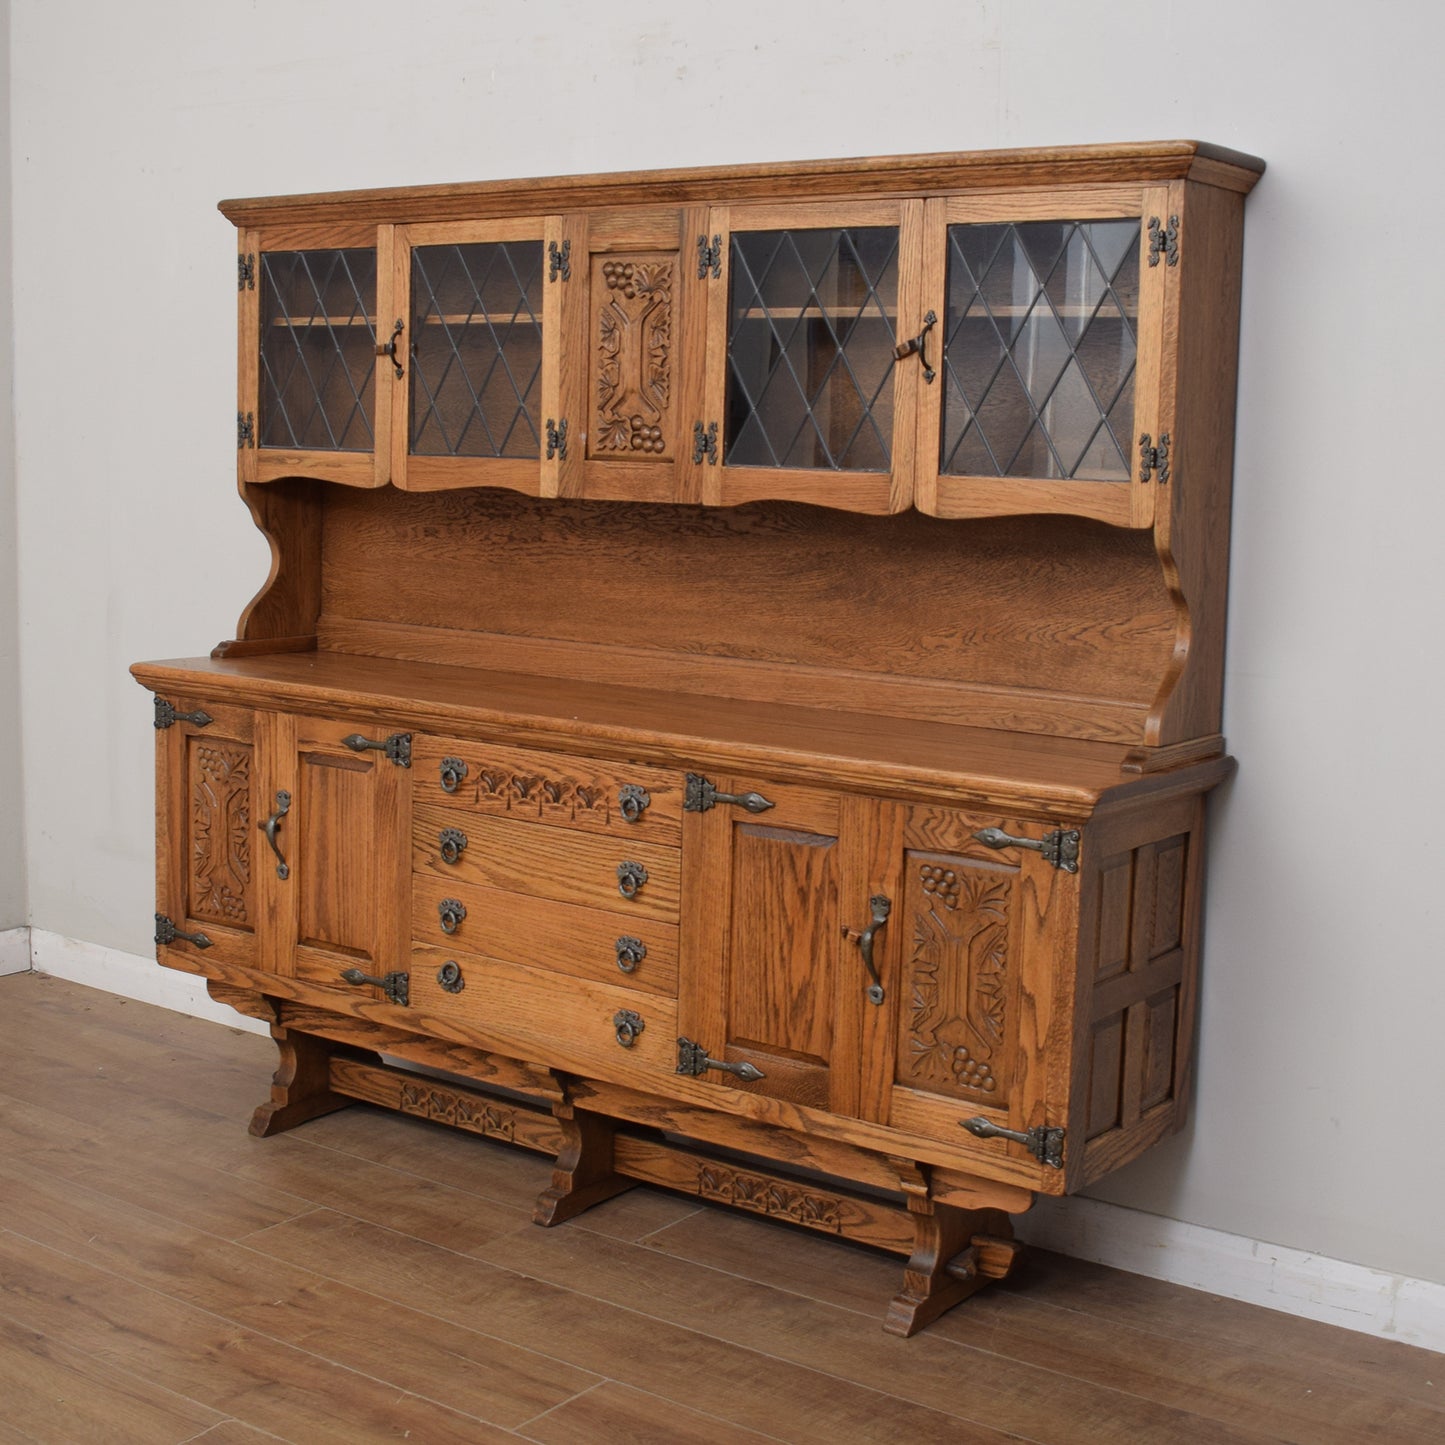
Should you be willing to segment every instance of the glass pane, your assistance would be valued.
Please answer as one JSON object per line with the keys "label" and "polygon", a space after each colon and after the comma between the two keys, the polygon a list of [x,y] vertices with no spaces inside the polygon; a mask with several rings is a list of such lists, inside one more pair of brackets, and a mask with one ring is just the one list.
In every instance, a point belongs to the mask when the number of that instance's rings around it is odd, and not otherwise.
{"label": "glass pane", "polygon": [[950,226],[949,230],[941,470],[947,474],[1125,481],[1129,479],[1137,341],[1140,229],[1138,219],[1088,222],[1058,221]]}
{"label": "glass pane", "polygon": [[376,260],[374,249],[262,252],[260,446],[318,451],[367,451],[372,449],[375,352]]}
{"label": "glass pane", "polygon": [[898,229],[896,227],[733,233],[731,255],[725,460],[729,465],[888,471],[891,460],[895,326],[898,279]]}
{"label": "glass pane", "polygon": [[539,458],[540,452],[538,413],[542,356],[542,242],[538,240],[415,247],[412,253],[411,282],[410,451],[417,455]]}

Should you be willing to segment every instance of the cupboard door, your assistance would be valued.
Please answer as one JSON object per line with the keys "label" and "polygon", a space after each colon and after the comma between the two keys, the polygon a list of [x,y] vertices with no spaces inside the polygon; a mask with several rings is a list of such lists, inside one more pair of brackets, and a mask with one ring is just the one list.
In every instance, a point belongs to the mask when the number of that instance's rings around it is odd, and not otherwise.
{"label": "cupboard door", "polygon": [[876,514],[903,510],[913,502],[916,410],[925,372],[926,341],[899,360],[896,349],[922,333],[922,201],[713,207],[707,224],[712,243],[705,419],[697,436],[705,458],[703,499],[722,504],[786,498]]}
{"label": "cupboard door", "polygon": [[706,291],[692,246],[706,223],[706,209],[671,207],[589,212],[563,218],[570,275],[561,288],[565,306],[560,412],[567,425],[566,449],[553,479],[559,495],[626,501],[699,500],[695,480],[702,462],[692,458],[692,423],[701,413],[702,368],[706,334]]}
{"label": "cupboard door", "polygon": [[[940,364],[937,386],[927,388],[920,411],[920,508],[947,517],[1032,512],[1072,512],[1121,525],[1148,526],[1158,485],[1167,484],[1170,418],[1162,375],[1166,312],[1173,303],[1175,267],[1169,258],[1169,189],[1133,186],[935,200],[927,204],[928,294],[939,318]],[[1142,466],[1140,446],[1159,450],[1157,465]]]}
{"label": "cupboard door", "polygon": [[376,349],[391,343],[390,226],[332,225],[243,232],[240,277],[240,398],[238,412],[238,456],[242,481],[263,482],[300,475],[360,486],[382,486],[388,481],[390,416],[384,383],[392,370],[389,360],[382,366]]}
{"label": "cupboard door", "polygon": [[349,968],[374,976],[405,969],[409,948],[410,882],[410,771],[376,749],[354,750],[343,739],[384,740],[389,730],[318,718],[265,714],[267,778],[258,806],[277,819],[276,847],[265,854],[272,925],[264,935],[266,967],[283,974],[376,998],[380,990],[346,982],[340,975]]}
{"label": "cupboard door", "polygon": [[176,937],[158,947],[193,960],[255,967],[261,911],[256,880],[257,763],[252,712],[191,698],[158,699],[158,723],[164,723],[162,703],[168,703],[179,713],[193,714],[157,728],[157,913],[174,925]]}
{"label": "cupboard door", "polygon": [[922,806],[908,809],[902,849],[896,987],[892,988],[891,1093],[888,1122],[908,1132],[939,1138],[978,1154],[980,1173],[1021,1182],[1038,1178],[1046,1166],[1021,1144],[1001,1138],[974,1139],[961,1125],[977,1118],[1006,1129],[1064,1128],[1068,1116],[1078,903],[1078,875],[1056,868],[1037,851],[1013,845],[992,849],[976,837],[986,827],[1039,842],[1050,829],[1041,825]]}
{"label": "cupboard door", "polygon": [[694,1056],[699,1077],[717,1085],[757,1092],[811,1107],[857,1115],[863,1090],[863,1014],[877,1012],[865,999],[869,980],[848,930],[867,926],[869,893],[876,893],[887,865],[886,849],[878,847],[878,813],[873,805],[814,790],[733,776],[708,778],[718,792],[740,797],[757,792],[770,806],[756,812],[725,801],[684,817],[684,900],[679,989],[681,1035],[705,1054]]}
{"label": "cupboard door", "polygon": [[393,260],[395,293],[405,297],[402,347],[395,366],[389,364],[393,446],[392,470],[400,486],[414,490],[483,485],[501,486],[535,495],[541,491],[548,428],[556,419],[555,368],[550,382],[544,371],[545,353],[557,334],[559,265],[548,258],[558,254],[556,237],[540,217],[507,220],[398,226]]}

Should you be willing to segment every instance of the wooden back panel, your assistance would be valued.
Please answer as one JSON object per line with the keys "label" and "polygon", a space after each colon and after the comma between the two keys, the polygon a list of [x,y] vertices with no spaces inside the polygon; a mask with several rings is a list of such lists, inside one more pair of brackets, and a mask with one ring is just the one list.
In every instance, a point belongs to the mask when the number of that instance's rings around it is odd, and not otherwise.
{"label": "wooden back panel", "polygon": [[335,488],[325,494],[319,646],[326,649],[941,720],[1059,735],[1137,741],[1172,654],[1177,618],[1149,535],[1065,518],[1014,518],[956,523],[910,513],[881,518],[795,504],[767,503],[729,509],[531,499],[491,490],[417,494]]}

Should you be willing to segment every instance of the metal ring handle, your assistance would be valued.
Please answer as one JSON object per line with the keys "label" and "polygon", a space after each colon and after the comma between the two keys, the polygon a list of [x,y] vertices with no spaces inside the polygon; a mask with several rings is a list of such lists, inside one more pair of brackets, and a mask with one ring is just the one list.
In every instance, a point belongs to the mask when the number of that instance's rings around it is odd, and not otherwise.
{"label": "metal ring handle", "polygon": [[468,839],[464,833],[454,828],[441,829],[439,836],[439,851],[441,859],[449,864],[456,864],[468,845]]}
{"label": "metal ring handle", "polygon": [[257,825],[259,830],[263,832],[277,859],[277,877],[283,880],[289,878],[289,866],[283,854],[277,839],[277,831],[281,821],[291,809],[292,797],[288,790],[278,790],[275,796],[276,806],[275,811],[265,820]]}

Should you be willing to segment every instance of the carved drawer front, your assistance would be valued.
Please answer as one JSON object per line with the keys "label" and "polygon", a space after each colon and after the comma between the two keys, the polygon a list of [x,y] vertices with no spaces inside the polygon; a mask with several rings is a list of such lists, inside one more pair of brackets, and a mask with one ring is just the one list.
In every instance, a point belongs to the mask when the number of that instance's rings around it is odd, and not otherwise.
{"label": "carved drawer front", "polygon": [[678,926],[618,910],[608,911],[487,888],[421,873],[415,876],[413,894],[413,938],[417,944],[464,952],[650,993],[675,997],[677,981]]}
{"label": "carved drawer front", "polygon": [[475,814],[447,807],[424,805],[414,809],[413,858],[417,871],[445,879],[640,917],[648,917],[675,923],[679,917],[680,850],[618,835],[605,837]]}
{"label": "carved drawer front", "polygon": [[602,764],[572,757],[464,741],[427,737],[416,742],[413,759],[417,803],[443,803],[477,813],[616,836],[676,844],[680,840],[683,793],[682,775],[625,764]]}
{"label": "carved drawer front", "polygon": [[533,1062],[625,1081],[673,1075],[677,1060],[677,1005],[670,999],[478,956],[418,944],[413,951],[410,970],[410,1000],[414,1018],[438,1020],[438,1034],[450,1038],[453,1024],[467,1029],[465,1041]]}

